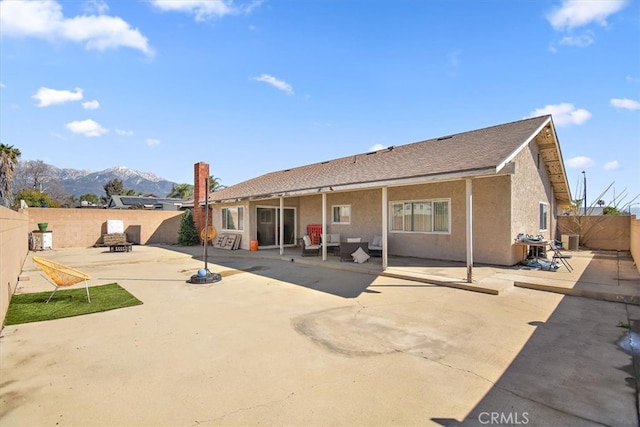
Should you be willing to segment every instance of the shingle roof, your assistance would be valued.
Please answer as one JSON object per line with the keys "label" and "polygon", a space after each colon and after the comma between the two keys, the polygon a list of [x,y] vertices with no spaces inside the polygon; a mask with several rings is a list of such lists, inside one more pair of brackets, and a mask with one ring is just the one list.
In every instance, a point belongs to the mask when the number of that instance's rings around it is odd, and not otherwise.
{"label": "shingle roof", "polygon": [[521,149],[551,120],[551,116],[541,116],[486,128],[389,148],[265,174],[212,193],[209,200],[213,202],[246,199],[268,198],[283,195],[302,194],[354,185],[375,187],[377,183],[434,177],[465,174],[472,176],[476,173],[498,172],[499,167]]}

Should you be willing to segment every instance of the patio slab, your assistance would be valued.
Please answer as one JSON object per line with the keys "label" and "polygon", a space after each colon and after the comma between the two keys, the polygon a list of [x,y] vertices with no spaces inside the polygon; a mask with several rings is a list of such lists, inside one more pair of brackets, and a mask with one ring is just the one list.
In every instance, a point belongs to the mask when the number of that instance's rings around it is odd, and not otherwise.
{"label": "patio slab", "polygon": [[269,259],[278,259],[312,265],[320,265],[330,268],[411,280],[432,284],[494,295],[510,291],[514,286],[569,295],[640,305],[640,275],[629,252],[580,250],[563,252],[573,256],[569,261],[573,268],[572,272],[562,265],[556,270],[549,271],[523,265],[508,267],[501,266],[475,265],[472,270],[472,283],[466,281],[467,269],[465,263],[404,257],[389,257],[388,267],[383,273],[381,259],[373,257],[366,263],[360,264],[339,261],[338,257],[328,255],[326,261],[319,257],[301,257],[297,248],[286,248],[284,254],[280,255],[278,249],[269,249],[252,252],[248,251],[212,251],[209,256],[212,260],[218,257],[249,257]]}
{"label": "patio slab", "polygon": [[[4,425],[130,426],[257,425],[363,426],[390,425],[483,425],[494,415],[528,421],[528,425],[638,425],[632,351],[619,344],[631,331],[618,323],[634,324],[640,314],[629,305],[514,287],[495,296],[373,274],[372,270],[351,271],[358,266],[337,264],[332,268],[309,261],[272,259],[264,253],[243,255],[237,251],[212,252],[208,268],[223,275],[220,282],[208,285],[190,285],[185,282],[203,264],[197,248],[137,247],[132,252],[112,253],[99,247],[56,250],[38,254],[89,272],[94,285],[116,281],[145,304],[81,317],[5,327],[0,338],[0,422]],[[52,290],[28,258],[17,293]]]}

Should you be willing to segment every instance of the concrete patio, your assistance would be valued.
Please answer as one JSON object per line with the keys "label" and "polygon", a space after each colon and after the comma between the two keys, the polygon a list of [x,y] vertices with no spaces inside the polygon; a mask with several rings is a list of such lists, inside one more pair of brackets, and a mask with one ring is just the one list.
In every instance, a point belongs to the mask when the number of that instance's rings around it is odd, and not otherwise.
{"label": "concrete patio", "polygon": [[[208,268],[223,275],[220,283],[195,285],[184,282],[202,266],[202,248],[163,246],[136,246],[131,253],[110,253],[108,248],[79,248],[48,251],[38,254],[91,273],[93,285],[117,282],[145,303],[140,306],[73,318],[5,327],[0,340],[0,422],[4,425],[192,426],[197,425],[482,425],[493,424],[638,426],[636,338],[640,317],[640,276],[626,254],[579,251],[572,257],[573,273],[561,268],[553,272],[525,268],[474,267],[474,293],[462,289],[467,268],[461,264],[394,258],[384,276],[376,258],[363,265],[299,256],[298,250],[240,251],[209,250]],[[29,256],[16,293],[53,290],[35,268]]]}

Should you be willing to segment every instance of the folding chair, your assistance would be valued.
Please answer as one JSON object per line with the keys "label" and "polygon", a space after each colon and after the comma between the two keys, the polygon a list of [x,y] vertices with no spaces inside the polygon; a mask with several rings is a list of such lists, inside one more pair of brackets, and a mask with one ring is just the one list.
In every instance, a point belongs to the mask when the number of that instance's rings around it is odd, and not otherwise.
{"label": "folding chair", "polygon": [[568,254],[563,254],[560,250],[558,246],[552,241],[549,242],[549,245],[551,250],[553,251],[552,262],[559,265],[558,261],[564,265],[569,272],[573,271],[573,267],[569,263],[568,259],[572,258],[572,255]]}
{"label": "folding chair", "polygon": [[64,265],[56,263],[46,259],[35,256],[33,256],[34,263],[43,271],[54,286],[55,289],[46,302],[47,304],[59,288],[71,286],[84,280],[88,302],[91,303],[88,287],[88,282],[91,278],[90,276],[80,271]]}

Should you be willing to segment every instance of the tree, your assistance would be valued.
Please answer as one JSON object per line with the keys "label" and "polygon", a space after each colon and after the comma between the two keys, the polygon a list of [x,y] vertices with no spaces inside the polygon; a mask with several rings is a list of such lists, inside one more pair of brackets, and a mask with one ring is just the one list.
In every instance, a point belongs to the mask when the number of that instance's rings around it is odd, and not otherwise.
{"label": "tree", "polygon": [[111,196],[116,195],[135,196],[140,194],[132,189],[125,190],[124,187],[123,181],[117,178],[114,178],[106,183],[103,187],[106,193],[106,197],[102,196],[101,201],[106,205],[110,200]]}
{"label": "tree", "polygon": [[620,215],[621,213],[616,207],[608,206],[606,207],[604,207],[603,212],[604,215]]}
{"label": "tree", "polygon": [[26,189],[28,188],[43,191],[47,190],[46,185],[53,180],[54,180],[53,167],[40,160],[34,161],[25,161],[20,163],[16,169],[14,183],[18,190]]}
{"label": "tree", "polygon": [[20,150],[11,146],[0,143],[0,204],[10,208],[13,202],[13,180],[15,167],[21,154]]}
{"label": "tree", "polygon": [[182,216],[179,230],[178,235],[178,242],[180,245],[191,246],[198,245],[200,241],[198,234],[196,229],[195,222],[192,215],[191,210],[187,209]]}
{"label": "tree", "polygon": [[209,178],[209,191],[212,192],[218,191],[224,188],[226,188],[227,187],[221,184],[221,179],[217,177],[211,176]]}
{"label": "tree", "polygon": [[192,196],[194,192],[194,185],[183,183],[185,184],[173,184],[171,192],[166,196],[169,198],[177,198],[186,199]]}
{"label": "tree", "polygon": [[103,187],[105,191],[107,200],[114,195],[120,195],[124,193],[124,186],[122,180],[115,178],[106,183]]}
{"label": "tree", "polygon": [[60,203],[52,198],[46,193],[38,190],[32,189],[23,189],[16,194],[16,200],[24,200],[29,207],[47,207],[56,208],[60,207]]}

